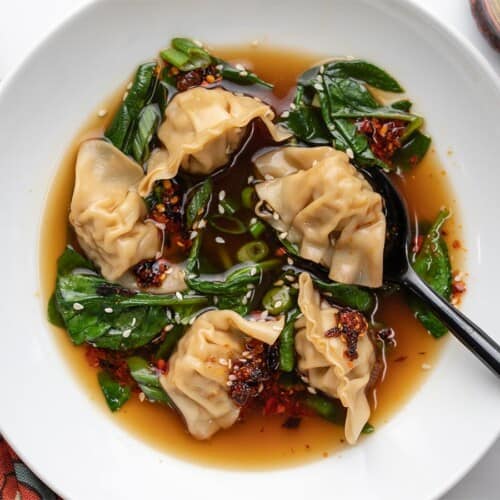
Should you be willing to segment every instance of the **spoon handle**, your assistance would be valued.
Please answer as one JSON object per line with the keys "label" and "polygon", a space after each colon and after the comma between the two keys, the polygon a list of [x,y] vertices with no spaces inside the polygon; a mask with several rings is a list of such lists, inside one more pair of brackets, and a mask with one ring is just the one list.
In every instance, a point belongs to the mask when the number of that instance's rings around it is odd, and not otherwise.
{"label": "spoon handle", "polygon": [[411,268],[402,276],[401,283],[425,303],[461,342],[498,376],[500,376],[500,346],[480,328],[459,311],[440,296],[418,276],[416,272]]}

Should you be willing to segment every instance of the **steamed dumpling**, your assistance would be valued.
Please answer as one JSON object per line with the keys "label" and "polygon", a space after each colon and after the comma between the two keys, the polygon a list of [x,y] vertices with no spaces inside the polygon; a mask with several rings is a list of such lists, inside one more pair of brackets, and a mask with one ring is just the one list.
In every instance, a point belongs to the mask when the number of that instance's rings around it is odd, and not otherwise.
{"label": "steamed dumpling", "polygon": [[141,167],[111,144],[102,140],[89,140],[80,145],[76,165],[76,177],[69,218],[75,230],[79,243],[89,258],[99,266],[104,277],[112,281],[118,279],[132,266],[144,259],[154,258],[160,249],[161,243],[158,231],[153,224],[144,222],[146,207],[144,202],[137,192],[137,186],[144,175]]}
{"label": "steamed dumpling", "polygon": [[166,108],[164,121],[158,132],[158,136],[168,151],[168,159],[162,163],[149,164],[147,176],[141,184],[139,192],[144,196],[150,192],[155,181],[173,177],[180,167],[191,174],[208,175],[228,162],[230,156],[239,146],[243,138],[248,124],[259,117],[267,127],[274,140],[282,141],[291,135],[277,127],[272,121],[274,114],[269,106],[251,97],[236,95],[220,88],[210,89],[195,87],[177,95]]}
{"label": "steamed dumpling", "polygon": [[240,356],[244,349],[245,341],[250,337],[268,344],[274,344],[283,327],[284,320],[274,321],[247,321],[232,310],[208,311],[199,316],[179,343],[176,350],[169,360],[169,372],[160,378],[162,386],[171,398],[186,421],[189,432],[198,439],[207,439],[219,430],[232,426],[238,418],[240,409],[230,398],[227,385],[229,370],[227,363],[221,364],[220,360],[231,360]]}
{"label": "steamed dumpling", "polygon": [[358,338],[357,349],[358,357],[352,361],[345,355],[346,345],[341,337],[327,337],[325,333],[337,325],[339,310],[326,304],[321,304],[320,294],[314,290],[311,278],[307,273],[302,273],[299,278],[299,306],[304,316],[296,322],[297,333],[295,339],[295,344],[299,359],[298,364],[299,370],[307,376],[311,386],[334,398],[339,398],[343,406],[347,408],[347,416],[345,424],[345,432],[346,440],[353,445],[357,440],[370,415],[370,408],[366,394],[366,390],[375,361],[375,354],[373,344],[366,333]]}
{"label": "steamed dumpling", "polygon": [[[257,214],[281,233],[287,233],[286,238],[298,246],[299,256],[329,268],[329,278],[339,282],[374,287],[382,286],[383,254],[386,232],[386,225],[381,196],[373,191],[370,185],[350,163],[346,154],[329,147],[302,148],[298,147],[283,147],[259,157],[255,162],[257,169],[267,180],[257,185],[256,190],[261,202],[257,207]],[[277,214],[269,213],[268,207]]]}

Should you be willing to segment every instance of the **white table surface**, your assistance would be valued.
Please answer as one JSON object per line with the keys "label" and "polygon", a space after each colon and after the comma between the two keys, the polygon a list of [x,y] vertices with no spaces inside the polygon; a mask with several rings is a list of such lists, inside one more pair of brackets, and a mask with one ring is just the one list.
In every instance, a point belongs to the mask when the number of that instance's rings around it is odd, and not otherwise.
{"label": "white table surface", "polygon": [[[89,2],[89,0],[0,0],[0,80],[18,64],[32,47],[49,31],[77,8]],[[484,55],[500,77],[500,55],[490,47],[480,34],[471,15],[468,0],[414,0],[430,12],[462,34]],[[500,468],[500,439],[463,480],[444,496],[441,500],[498,500],[500,496],[497,478]]]}

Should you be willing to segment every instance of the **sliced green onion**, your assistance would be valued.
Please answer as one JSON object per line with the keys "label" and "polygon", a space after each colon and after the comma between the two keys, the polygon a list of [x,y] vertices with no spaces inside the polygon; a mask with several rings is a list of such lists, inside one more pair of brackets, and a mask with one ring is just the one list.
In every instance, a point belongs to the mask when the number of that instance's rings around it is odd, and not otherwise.
{"label": "sliced green onion", "polygon": [[237,253],[237,257],[238,261],[243,262],[251,261],[254,262],[259,262],[266,258],[269,253],[269,248],[267,244],[262,241],[256,241],[247,243],[240,248]]}
{"label": "sliced green onion", "polygon": [[241,220],[233,216],[229,215],[213,215],[209,220],[209,224],[214,228],[219,231],[223,233],[230,234],[244,234],[247,230],[245,226]]}
{"label": "sliced green onion", "polygon": [[138,120],[137,127],[133,136],[131,145],[132,147],[132,155],[137,162],[142,164],[148,159],[150,152],[149,144],[161,120],[161,115],[159,107],[157,104],[150,104],[144,108],[139,115]]}
{"label": "sliced green onion", "polygon": [[188,38],[177,37],[172,39],[171,42],[172,47],[177,50],[189,55],[191,50],[201,50],[207,53],[206,50],[201,47],[192,40]]}
{"label": "sliced green onion", "polygon": [[249,230],[250,232],[255,239],[259,238],[264,232],[266,228],[265,224],[262,221],[258,220],[257,221],[251,224],[250,223]]}
{"label": "sliced green onion", "polygon": [[317,395],[308,395],[305,400],[306,406],[317,413],[321,417],[337,425],[344,425],[346,416],[346,410],[338,399],[332,399]]}
{"label": "sliced green onion", "polygon": [[163,60],[167,62],[180,69],[186,64],[188,63],[190,59],[188,55],[180,51],[173,48],[169,48],[161,51],[160,54]]}
{"label": "sliced green onion", "polygon": [[293,307],[293,301],[290,295],[290,288],[287,286],[278,287],[272,288],[265,294],[262,300],[262,304],[264,307],[270,314],[275,315],[285,312],[289,310]]}
{"label": "sliced green onion", "polygon": [[242,205],[246,208],[251,209],[255,206],[256,202],[256,196],[255,189],[250,186],[246,186],[241,193],[241,195]]}
{"label": "sliced green onion", "polygon": [[225,213],[230,215],[234,215],[238,209],[238,205],[234,200],[225,198],[221,201],[219,201],[219,203],[223,208]]}

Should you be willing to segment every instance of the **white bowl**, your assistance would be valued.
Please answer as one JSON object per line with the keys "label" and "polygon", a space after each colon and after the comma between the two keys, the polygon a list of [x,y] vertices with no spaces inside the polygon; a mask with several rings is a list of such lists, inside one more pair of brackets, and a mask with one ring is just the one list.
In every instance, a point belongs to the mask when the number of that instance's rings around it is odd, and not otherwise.
{"label": "white bowl", "polygon": [[265,38],[268,42],[335,55],[352,54],[377,62],[399,78],[424,115],[438,151],[453,150],[453,156],[442,155],[462,208],[468,253],[469,289],[463,310],[499,340],[495,285],[500,282],[498,222],[500,215],[498,200],[500,142],[499,83],[479,54],[457,36],[409,2],[339,0],[274,2],[258,0],[242,5],[232,0],[157,2],[105,2],[92,4],[67,21],[40,45],[0,89],[0,177],[2,196],[0,213],[2,272],[0,353],[1,432],[40,477],[67,499],[129,499],[167,497],[252,498],[261,491],[266,498],[276,495],[289,500],[317,497],[424,500],[437,497],[459,479],[481,456],[500,431],[500,383],[456,341],[450,341],[436,369],[410,402],[371,438],[341,454],[296,468],[267,472],[220,471],[187,463],[159,452],[133,438],[103,415],[73,378],[43,318],[45,306],[36,294],[39,288],[38,251],[41,217],[49,184],[67,147],[88,114],[123,81],[138,63],[151,57],[174,35],[190,35],[214,43],[233,43]]}

